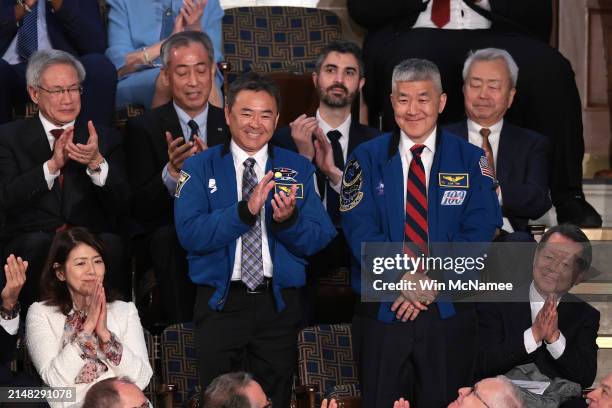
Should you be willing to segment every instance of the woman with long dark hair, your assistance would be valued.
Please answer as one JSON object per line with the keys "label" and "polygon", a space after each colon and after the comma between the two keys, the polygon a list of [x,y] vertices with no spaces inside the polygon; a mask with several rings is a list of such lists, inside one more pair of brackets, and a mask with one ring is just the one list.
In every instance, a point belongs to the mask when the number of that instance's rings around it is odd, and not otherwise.
{"label": "woman with long dark hair", "polygon": [[26,321],[26,342],[34,365],[43,381],[50,387],[76,387],[76,402],[50,403],[54,407],[80,406],[89,387],[102,379],[119,376],[128,376],[142,389],[146,387],[152,375],[152,369],[148,361],[143,331],[135,304],[115,300],[104,287],[105,267],[103,246],[99,240],[85,229],[77,227],[56,234],[41,276],[41,301],[30,305]]}

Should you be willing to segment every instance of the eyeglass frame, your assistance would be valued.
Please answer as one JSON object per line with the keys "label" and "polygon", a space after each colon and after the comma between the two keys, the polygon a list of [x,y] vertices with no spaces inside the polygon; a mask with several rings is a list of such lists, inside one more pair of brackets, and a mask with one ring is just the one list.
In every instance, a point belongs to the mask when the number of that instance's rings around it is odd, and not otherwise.
{"label": "eyeglass frame", "polygon": [[64,95],[64,94],[73,95],[73,93],[77,90],[79,95],[82,95],[84,90],[82,85],[77,86],[68,88],[63,88],[52,90],[47,89],[41,86],[36,86],[36,88],[46,92],[53,97],[60,97]]}

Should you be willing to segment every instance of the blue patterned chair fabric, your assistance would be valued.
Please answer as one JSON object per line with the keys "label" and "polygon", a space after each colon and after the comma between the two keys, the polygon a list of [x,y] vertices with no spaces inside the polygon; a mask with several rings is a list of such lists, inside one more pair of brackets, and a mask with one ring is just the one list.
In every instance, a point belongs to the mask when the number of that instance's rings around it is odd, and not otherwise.
{"label": "blue patterned chair fabric", "polygon": [[[294,7],[239,7],[225,10],[223,25],[224,59],[232,65],[231,72],[240,73],[249,71],[306,73],[312,71],[320,50],[330,41],[341,38],[341,24],[337,15],[330,11],[312,8]],[[230,74],[229,81],[233,79]]]}
{"label": "blue patterned chair fabric", "polygon": [[357,368],[353,356],[352,347],[351,324],[336,324],[334,325],[320,325],[303,329],[298,336],[298,362],[299,380],[302,385],[314,386],[318,388],[320,398],[331,396],[336,397],[353,397],[360,396]]}
{"label": "blue patterned chair fabric", "polygon": [[161,347],[162,353],[161,357],[162,373],[162,377],[166,384],[171,384],[175,386],[173,394],[173,406],[181,406],[191,398],[197,391],[199,387],[199,379],[198,375],[194,334],[192,322],[181,324],[168,326],[163,332],[161,336]]}

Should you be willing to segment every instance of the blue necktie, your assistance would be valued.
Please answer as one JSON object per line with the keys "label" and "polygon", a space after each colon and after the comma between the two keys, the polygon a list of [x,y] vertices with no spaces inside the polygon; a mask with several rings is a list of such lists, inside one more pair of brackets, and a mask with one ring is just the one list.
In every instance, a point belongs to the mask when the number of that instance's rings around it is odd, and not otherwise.
{"label": "blue necktie", "polygon": [[194,137],[199,137],[199,127],[197,123],[193,120],[191,120],[187,123],[191,131],[190,134],[189,140],[192,141]]}
{"label": "blue necktie", "polygon": [[[242,235],[241,266],[241,279],[249,289],[253,290],[263,283],[264,276],[263,271],[262,244],[262,236],[260,215],[258,214],[255,224],[248,231]],[[248,201],[254,189],[258,184],[257,177],[254,170],[255,159],[249,158],[244,161],[244,169],[242,183],[242,199]]]}
{"label": "blue necktie", "polygon": [[32,9],[32,11],[28,13],[23,17],[21,26],[19,28],[17,34],[17,52],[23,61],[27,61],[33,53],[37,51],[38,46],[37,29],[37,23],[38,3]]}

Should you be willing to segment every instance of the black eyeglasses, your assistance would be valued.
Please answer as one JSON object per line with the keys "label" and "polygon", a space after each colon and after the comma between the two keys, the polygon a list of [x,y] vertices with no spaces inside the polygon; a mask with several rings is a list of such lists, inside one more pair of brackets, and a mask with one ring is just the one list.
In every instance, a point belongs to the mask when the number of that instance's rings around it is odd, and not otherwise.
{"label": "black eyeglasses", "polygon": [[78,86],[67,88],[61,88],[50,90],[40,86],[37,86],[37,88],[48,93],[53,97],[59,97],[64,95],[67,94],[71,96],[81,95],[83,92],[83,88],[82,86]]}

